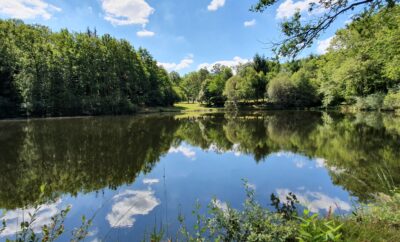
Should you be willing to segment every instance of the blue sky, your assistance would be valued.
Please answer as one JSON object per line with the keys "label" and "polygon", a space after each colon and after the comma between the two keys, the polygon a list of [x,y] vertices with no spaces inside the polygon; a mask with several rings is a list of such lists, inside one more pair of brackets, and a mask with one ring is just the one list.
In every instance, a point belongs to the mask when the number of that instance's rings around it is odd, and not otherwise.
{"label": "blue sky", "polygon": [[[232,65],[250,60],[257,53],[263,54],[268,57],[272,56],[272,52],[265,43],[278,40],[282,37],[279,31],[279,23],[286,17],[290,17],[297,9],[306,11],[308,4],[318,0],[282,0],[277,4],[263,13],[252,13],[248,8],[258,0],[67,0],[0,0],[0,18],[17,18],[22,19],[27,23],[36,23],[46,25],[55,30],[66,28],[75,31],[85,31],[87,27],[96,28],[99,34],[108,33],[115,37],[129,40],[136,47],[146,47],[158,61],[170,71],[175,70],[182,74],[203,67],[208,67],[217,62],[227,65]],[[321,53],[337,29],[343,27],[349,16],[343,16],[327,31],[321,36],[319,41],[311,48],[303,52],[302,57],[311,53]],[[306,18],[312,18],[320,13],[311,15],[304,12]]]}

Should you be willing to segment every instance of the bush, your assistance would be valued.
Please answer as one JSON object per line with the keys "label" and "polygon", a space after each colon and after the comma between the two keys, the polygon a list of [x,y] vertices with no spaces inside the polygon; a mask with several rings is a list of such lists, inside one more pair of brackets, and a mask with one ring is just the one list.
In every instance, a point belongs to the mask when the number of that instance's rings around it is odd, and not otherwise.
{"label": "bush", "polygon": [[384,94],[380,93],[376,93],[365,97],[357,97],[356,100],[355,108],[358,110],[380,110],[383,108],[384,104],[384,98],[385,98]]}
{"label": "bush", "polygon": [[274,212],[264,208],[256,201],[254,191],[245,183],[246,188],[247,198],[245,201],[243,211],[237,210],[222,202],[216,199],[211,202],[209,206],[209,216],[201,215],[199,212],[200,207],[197,203],[194,213],[197,219],[197,221],[194,227],[195,233],[189,232],[184,223],[184,219],[180,216],[181,226],[181,233],[183,237],[183,241],[204,241],[207,235],[210,241],[289,241],[295,241],[298,225],[298,221],[293,215],[292,219],[286,217],[284,213]]}
{"label": "bush", "polygon": [[385,97],[383,103],[384,110],[385,109],[390,110],[399,109],[400,107],[400,91],[394,92],[396,91],[390,91]]}
{"label": "bush", "polygon": [[269,98],[271,98],[273,102],[282,105],[286,107],[307,107],[316,106],[320,101],[317,95],[316,89],[311,84],[307,77],[301,73],[298,72],[291,76],[286,73],[281,73],[277,76],[271,80],[267,90]]}
{"label": "bush", "polygon": [[296,99],[296,87],[290,78],[290,75],[286,73],[281,73],[271,80],[268,86],[268,91],[267,89],[268,96],[272,101],[278,104],[285,106],[294,106]]}

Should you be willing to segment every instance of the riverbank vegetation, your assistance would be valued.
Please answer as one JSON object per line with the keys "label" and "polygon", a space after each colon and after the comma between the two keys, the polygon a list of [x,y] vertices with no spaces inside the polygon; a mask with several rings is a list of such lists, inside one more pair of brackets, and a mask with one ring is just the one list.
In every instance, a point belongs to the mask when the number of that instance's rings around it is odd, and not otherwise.
{"label": "riverbank vegetation", "polygon": [[29,25],[17,20],[0,20],[0,117],[27,116],[62,116],[112,114],[126,114],[135,112],[141,106],[169,106],[178,100],[167,72],[162,68],[158,67],[157,63],[146,49],[135,49],[128,41],[116,39],[107,34],[102,36],[97,35],[96,31],[88,29],[86,33],[72,33],[65,29],[55,33],[46,27],[38,25]]}
{"label": "riverbank vegetation", "polygon": [[58,32],[53,32],[44,26],[28,25],[16,20],[0,20],[0,113],[0,117],[27,116],[57,116],[113,114],[126,114],[135,112],[141,107],[170,106],[179,101],[191,103],[197,102],[208,107],[218,107],[237,108],[254,105],[278,109],[318,107],[328,108],[343,106],[358,110],[391,110],[400,109],[400,11],[400,6],[383,7],[378,11],[358,16],[343,29],[336,32],[326,54],[281,62],[276,58],[267,58],[257,54],[251,61],[232,68],[217,64],[211,69],[201,69],[181,76],[176,72],[167,73],[145,49],[134,49],[128,41],[115,39],[109,35],[98,36],[95,30],[89,30],[85,33],[72,33],[65,29]]}
{"label": "riverbank vegetation", "polygon": [[185,75],[179,85],[184,92],[182,98],[190,101],[197,100],[209,106],[222,106],[224,101],[232,107],[267,99],[269,105],[277,108],[304,107],[336,107],[340,105],[350,106],[358,110],[393,110],[400,107],[400,48],[400,6],[396,6],[388,8],[383,8],[379,12],[362,15],[344,28],[338,31],[332,40],[326,54],[281,63],[274,59],[269,59],[259,55],[255,56],[251,62],[234,67],[234,72],[227,67],[217,65],[211,70],[202,69]]}
{"label": "riverbank vegetation", "polygon": [[247,198],[243,204],[243,208],[239,210],[231,207],[215,198],[209,205],[207,214],[200,214],[198,205],[193,212],[197,219],[193,229],[188,230],[184,222],[184,218],[180,216],[182,241],[283,241],[317,242],[328,241],[332,242],[339,241],[398,241],[400,237],[399,227],[400,223],[400,194],[394,192],[391,196],[379,196],[374,203],[356,208],[351,215],[335,215],[332,211],[336,210],[332,206],[328,213],[324,216],[300,208],[296,195],[292,193],[281,199],[271,193],[271,204],[261,205],[255,198],[255,191],[246,185]]}

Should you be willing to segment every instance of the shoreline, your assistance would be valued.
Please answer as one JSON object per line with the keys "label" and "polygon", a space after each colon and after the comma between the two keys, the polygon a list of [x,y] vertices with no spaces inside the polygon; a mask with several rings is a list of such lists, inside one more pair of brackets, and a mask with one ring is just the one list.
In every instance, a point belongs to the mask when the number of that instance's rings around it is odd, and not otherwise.
{"label": "shoreline", "polygon": [[50,120],[73,119],[78,119],[100,117],[134,116],[154,114],[174,114],[197,113],[231,112],[242,112],[277,111],[298,111],[327,112],[337,112],[345,114],[364,113],[385,113],[400,114],[400,109],[390,110],[359,110],[355,109],[350,106],[341,106],[326,108],[319,107],[303,108],[293,108],[270,106],[266,107],[254,106],[242,106],[238,109],[234,110],[223,107],[207,107],[197,103],[178,103],[173,106],[167,107],[146,107],[140,108],[137,112],[129,114],[108,114],[88,115],[54,116],[31,116],[27,117],[21,116],[0,118],[0,122],[7,121],[19,121],[42,120]]}

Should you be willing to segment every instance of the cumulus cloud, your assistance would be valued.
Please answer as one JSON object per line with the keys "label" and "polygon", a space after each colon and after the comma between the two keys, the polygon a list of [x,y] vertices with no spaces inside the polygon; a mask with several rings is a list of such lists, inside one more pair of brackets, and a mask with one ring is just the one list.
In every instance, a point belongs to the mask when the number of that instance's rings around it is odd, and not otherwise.
{"label": "cumulus cloud", "polygon": [[193,160],[196,158],[196,154],[195,151],[194,151],[188,147],[182,146],[180,146],[176,148],[172,147],[170,149],[168,152],[169,153],[180,153],[184,155],[186,157]]}
{"label": "cumulus cloud", "polygon": [[137,24],[146,25],[149,21],[149,16],[154,13],[155,10],[144,0],[122,0],[118,1],[112,0],[102,0],[102,7],[106,14],[104,19],[115,25],[128,25]]}
{"label": "cumulus cloud", "polygon": [[[6,212],[4,216],[0,218],[1,221],[5,220],[7,225],[5,229],[1,234],[1,236],[6,236],[15,235],[15,233],[21,231],[20,223],[23,221],[29,221],[29,214],[34,214],[35,210],[34,208],[30,208],[26,209],[18,209]],[[60,201],[52,204],[42,205],[36,213],[36,219],[33,223],[31,227],[35,233],[39,233],[44,225],[48,225],[52,223],[52,217],[59,213],[59,210],[57,206],[62,202]]]}
{"label": "cumulus cloud", "polygon": [[194,56],[190,54],[184,58],[178,63],[172,62],[173,63],[163,62],[159,62],[158,64],[163,67],[169,71],[177,71],[188,68],[194,62],[193,57],[194,59]]}
{"label": "cumulus cloud", "polygon": [[295,2],[291,0],[287,0],[278,6],[276,16],[277,19],[281,19],[288,18],[292,17],[295,13],[299,11],[301,13],[307,12],[310,6],[310,4],[316,4],[315,9],[311,12],[308,13],[309,15],[316,14],[323,12],[326,9],[322,8],[324,7],[318,6],[319,2],[319,0],[302,0]]}
{"label": "cumulus cloud", "polygon": [[220,64],[224,66],[230,67],[232,68],[237,66],[240,64],[244,64],[249,62],[251,60],[247,59],[245,59],[237,56],[230,60],[223,60],[217,61],[213,63],[203,63],[198,66],[198,69],[207,68],[205,69],[212,70],[212,67],[217,64]]}
{"label": "cumulus cloud", "polygon": [[24,19],[33,19],[37,17],[40,17],[46,20],[50,19],[53,13],[62,11],[57,7],[42,0],[0,0],[0,13],[9,16],[13,18]]}
{"label": "cumulus cloud", "polygon": [[116,228],[128,227],[132,227],[136,221],[135,216],[140,215],[146,215],[151,212],[154,208],[160,204],[160,202],[155,196],[154,191],[150,190],[127,190],[118,194],[113,197],[113,201],[115,202],[112,206],[111,213],[107,214],[106,218],[109,223],[111,227]]}
{"label": "cumulus cloud", "polygon": [[245,27],[250,27],[255,25],[256,24],[256,20],[254,19],[253,19],[249,21],[245,21],[244,24]]}
{"label": "cumulus cloud", "polygon": [[333,39],[333,36],[328,38],[327,39],[318,41],[317,52],[320,54],[324,54],[326,53],[328,48],[329,48],[330,44]]}
{"label": "cumulus cloud", "polygon": [[207,8],[208,8],[209,11],[215,11],[220,8],[224,6],[225,4],[225,0],[212,0],[210,4],[209,4]]}
{"label": "cumulus cloud", "polygon": [[151,31],[149,31],[145,29],[144,29],[140,31],[139,31],[136,33],[138,37],[151,37],[155,35],[155,33]]}
{"label": "cumulus cloud", "polygon": [[[320,192],[304,191],[306,192],[294,192],[298,200],[302,205],[306,207],[312,212],[316,213],[321,210],[325,210],[327,213],[331,207],[333,211],[338,208],[345,211],[350,211],[352,206],[348,203],[336,197],[333,198]],[[279,197],[282,202],[287,202],[286,197],[291,191],[288,189],[277,189],[276,191]]]}

